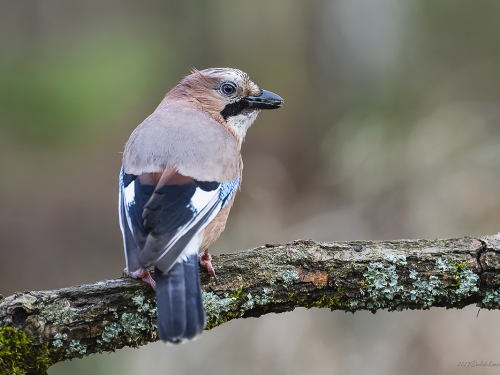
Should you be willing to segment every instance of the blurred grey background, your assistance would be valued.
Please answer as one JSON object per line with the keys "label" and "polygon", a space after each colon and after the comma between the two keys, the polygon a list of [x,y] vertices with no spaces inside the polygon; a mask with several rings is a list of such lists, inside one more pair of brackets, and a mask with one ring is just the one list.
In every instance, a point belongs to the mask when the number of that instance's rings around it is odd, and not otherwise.
{"label": "blurred grey background", "polygon": [[[499,1],[401,1],[393,0],[281,1],[143,1],[121,0],[68,2],[59,0],[0,0],[0,294],[9,295],[18,290],[51,289],[120,276],[124,263],[117,217],[117,179],[123,146],[132,130],[155,109],[165,93],[193,68],[234,67],[247,71],[260,86],[284,97],[284,109],[263,113],[250,131],[242,150],[245,164],[243,184],[223,235],[210,250],[214,253],[239,251],[266,243],[288,242],[300,238],[327,240],[426,238],[495,234],[500,230],[500,7]],[[55,365],[48,374],[135,374],[142,370],[180,374],[345,374],[498,373],[498,368],[460,368],[457,363],[471,360],[500,362],[498,312],[480,311],[471,306],[460,311],[439,309],[371,314],[299,309],[292,313],[231,322],[204,334],[199,341],[174,348],[158,343]]]}

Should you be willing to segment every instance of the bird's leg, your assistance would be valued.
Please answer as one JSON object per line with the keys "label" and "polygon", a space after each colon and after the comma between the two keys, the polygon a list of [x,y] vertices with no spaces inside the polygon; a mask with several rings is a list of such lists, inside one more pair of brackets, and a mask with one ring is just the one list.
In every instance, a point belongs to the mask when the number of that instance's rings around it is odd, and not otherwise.
{"label": "bird's leg", "polygon": [[156,291],[156,283],[154,279],[151,276],[148,270],[146,269],[141,268],[136,271],[130,273],[126,267],[123,272],[124,275],[134,278],[139,278],[143,281],[147,283]]}
{"label": "bird's leg", "polygon": [[207,269],[208,272],[215,280],[217,283],[217,278],[213,267],[211,262],[212,258],[212,257],[208,251],[208,248],[198,255],[198,259],[201,266]]}

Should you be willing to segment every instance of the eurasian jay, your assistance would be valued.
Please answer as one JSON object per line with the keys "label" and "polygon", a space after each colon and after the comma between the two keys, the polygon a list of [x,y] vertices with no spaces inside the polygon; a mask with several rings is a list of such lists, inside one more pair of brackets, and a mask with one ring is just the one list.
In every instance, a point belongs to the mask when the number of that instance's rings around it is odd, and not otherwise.
{"label": "eurasian jay", "polygon": [[[126,265],[124,274],[145,280],[156,290],[159,338],[166,343],[182,343],[199,336],[205,327],[205,316],[199,274],[198,261],[215,277],[208,248],[219,236],[224,229],[229,212],[242,179],[241,145],[247,131],[261,110],[280,108],[284,100],[277,95],[261,89],[241,70],[226,68],[213,68],[200,71],[195,70],[170,91],[153,113],[134,130],[125,146],[122,169],[119,178],[119,216],[125,251]],[[147,270],[153,264],[155,268],[156,283]]]}

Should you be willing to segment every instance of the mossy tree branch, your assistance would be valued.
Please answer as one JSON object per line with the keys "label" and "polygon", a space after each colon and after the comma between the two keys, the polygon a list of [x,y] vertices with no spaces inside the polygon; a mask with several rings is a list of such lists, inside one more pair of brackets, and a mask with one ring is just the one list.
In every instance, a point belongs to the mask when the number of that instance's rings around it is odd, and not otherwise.
{"label": "mossy tree branch", "polygon": [[[298,307],[315,307],[346,311],[369,310],[374,312],[380,310],[428,309],[432,306],[459,308],[472,304],[486,308],[500,309],[500,235],[479,238],[466,237],[442,240],[417,240],[333,242],[329,243],[299,240],[285,245],[266,245],[244,252],[215,256],[213,260],[218,278],[217,284],[201,269],[208,330],[235,318],[257,317],[264,314],[291,311]],[[145,283],[128,278],[120,278],[57,290],[24,292],[0,299],[0,374],[43,374],[49,366],[57,362],[94,353],[116,350],[125,346],[139,346],[157,340],[155,320],[156,316],[154,293]]]}

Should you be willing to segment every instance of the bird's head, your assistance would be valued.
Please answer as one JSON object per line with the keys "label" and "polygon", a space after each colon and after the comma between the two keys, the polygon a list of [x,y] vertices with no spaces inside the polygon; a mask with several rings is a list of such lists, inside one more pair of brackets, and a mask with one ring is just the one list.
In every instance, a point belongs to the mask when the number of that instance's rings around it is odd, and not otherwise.
{"label": "bird's head", "polygon": [[260,110],[280,108],[284,102],[281,97],[271,92],[262,89],[256,84],[251,79],[246,73],[238,69],[226,68],[212,68],[199,71],[195,70],[187,76],[174,88],[167,94],[167,98],[172,99],[177,98],[188,101],[224,125],[242,142],[248,129],[255,120]]}

